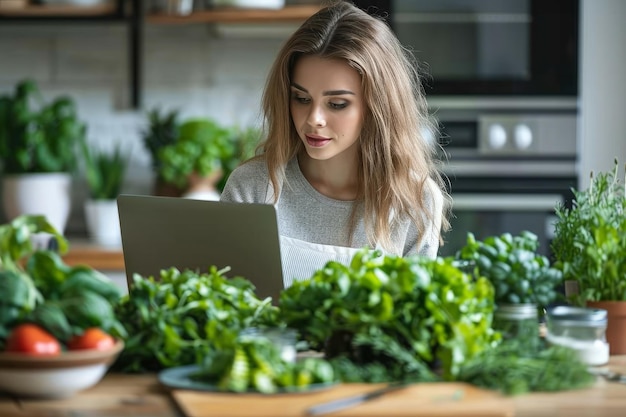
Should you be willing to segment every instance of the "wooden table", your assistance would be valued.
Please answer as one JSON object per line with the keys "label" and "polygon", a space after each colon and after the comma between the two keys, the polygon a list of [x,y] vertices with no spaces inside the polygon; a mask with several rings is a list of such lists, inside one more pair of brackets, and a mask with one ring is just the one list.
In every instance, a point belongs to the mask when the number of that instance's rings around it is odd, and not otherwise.
{"label": "wooden table", "polygon": [[[165,388],[159,385],[155,375],[133,375],[109,374],[96,386],[68,399],[48,400],[18,399],[0,395],[0,416],[7,417],[42,416],[47,417],[111,417],[115,416],[152,417],[185,417],[185,415]],[[598,379],[595,385],[589,389],[552,393],[536,393],[515,397],[502,399],[511,405],[511,415],[526,417],[558,416],[577,417],[626,417],[626,384],[613,383]],[[369,405],[364,405],[333,414],[331,416],[361,416],[372,415],[371,411],[376,408],[375,401],[389,401],[393,407],[393,394],[373,401]],[[618,372],[626,372],[626,356],[616,356],[611,358],[608,368]],[[242,401],[248,401],[251,416],[262,415],[259,401],[255,401],[255,396],[243,396]],[[336,387],[335,394],[358,390],[364,385],[349,385]],[[275,400],[278,407],[288,402],[287,396]],[[416,417],[424,415],[422,407],[414,407]],[[435,413],[440,416],[458,414],[452,413]],[[391,416],[395,413],[384,413],[385,416]],[[493,401],[489,397],[484,401]]]}

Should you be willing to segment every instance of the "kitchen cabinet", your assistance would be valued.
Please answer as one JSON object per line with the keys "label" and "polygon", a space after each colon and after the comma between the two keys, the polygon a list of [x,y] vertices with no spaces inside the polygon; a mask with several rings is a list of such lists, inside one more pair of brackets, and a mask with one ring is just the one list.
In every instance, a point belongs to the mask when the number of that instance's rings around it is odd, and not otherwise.
{"label": "kitchen cabinet", "polygon": [[294,22],[303,21],[322,7],[315,4],[288,5],[281,9],[249,9],[224,7],[195,11],[187,16],[162,13],[144,13],[147,4],[145,0],[113,0],[113,2],[94,6],[49,5],[43,6],[31,5],[21,8],[0,8],[0,25],[33,22],[43,23],[57,22],[77,24],[117,23],[126,25],[128,30],[129,68],[129,86],[132,108],[139,109],[142,104],[142,36],[144,23],[155,24],[175,24],[180,25],[218,23],[259,23]]}

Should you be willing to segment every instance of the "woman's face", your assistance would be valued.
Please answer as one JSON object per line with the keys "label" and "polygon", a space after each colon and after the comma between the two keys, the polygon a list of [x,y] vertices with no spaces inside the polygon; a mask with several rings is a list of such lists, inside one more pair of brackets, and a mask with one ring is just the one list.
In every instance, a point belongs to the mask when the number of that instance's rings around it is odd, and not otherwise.
{"label": "woman's face", "polygon": [[365,106],[359,73],[344,60],[322,58],[315,56],[303,56],[296,62],[292,78],[290,108],[291,116],[299,136],[305,146],[308,155],[315,160],[328,160],[339,155],[357,158],[358,140],[362,129]]}

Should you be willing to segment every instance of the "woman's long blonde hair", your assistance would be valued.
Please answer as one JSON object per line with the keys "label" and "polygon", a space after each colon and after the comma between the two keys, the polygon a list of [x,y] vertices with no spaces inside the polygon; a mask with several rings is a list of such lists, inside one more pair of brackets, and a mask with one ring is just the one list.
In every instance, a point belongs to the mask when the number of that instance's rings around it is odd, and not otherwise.
{"label": "woman's long blonde hair", "polygon": [[[262,100],[267,138],[261,148],[268,167],[276,201],[285,180],[285,165],[304,149],[290,116],[290,86],[294,67],[299,57],[308,55],[345,60],[361,74],[366,111],[360,139],[359,202],[364,205],[365,229],[371,245],[379,244],[384,248],[394,247],[390,237],[392,224],[397,215],[411,218],[420,232],[420,240],[436,217],[427,207],[435,203],[426,201],[426,196],[434,193],[426,188],[435,183],[444,194],[444,214],[442,218],[442,229],[447,231],[449,203],[442,177],[436,165],[436,141],[427,139],[426,132],[437,132],[428,115],[428,109],[419,77],[417,63],[412,54],[401,45],[395,35],[383,20],[372,16],[346,1],[334,1],[305,21],[286,42],[280,51],[269,73]],[[354,230],[354,221],[349,230]]]}

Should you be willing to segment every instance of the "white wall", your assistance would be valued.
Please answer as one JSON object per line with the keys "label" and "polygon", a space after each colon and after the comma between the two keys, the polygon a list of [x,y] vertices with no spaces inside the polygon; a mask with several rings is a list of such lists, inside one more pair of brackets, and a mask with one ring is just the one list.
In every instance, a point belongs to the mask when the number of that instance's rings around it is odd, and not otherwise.
{"label": "white wall", "polygon": [[613,168],[614,159],[617,158],[622,166],[626,163],[626,0],[581,0],[580,99],[579,171],[580,175],[579,188],[586,188],[589,183],[589,173],[607,171]]}
{"label": "white wall", "polygon": [[[151,193],[153,176],[150,167],[150,158],[141,141],[140,133],[146,123],[145,111],[158,105],[166,110],[180,108],[182,117],[203,116],[214,118],[225,125],[254,125],[260,122],[260,98],[267,71],[289,29],[268,35],[261,32],[242,38],[232,34],[227,37],[216,35],[215,27],[207,24],[159,26],[145,25],[143,66],[144,108],[138,111],[129,109],[127,28],[120,24],[19,24],[3,22],[0,26],[0,93],[11,91],[19,80],[27,77],[35,79],[47,99],[67,93],[76,99],[81,117],[88,125],[88,140],[103,144],[111,144],[117,141],[123,142],[131,153],[131,165],[124,188],[124,192]],[[71,217],[66,230],[67,235],[84,233],[84,220],[82,202],[86,196],[84,181],[77,177]]]}

